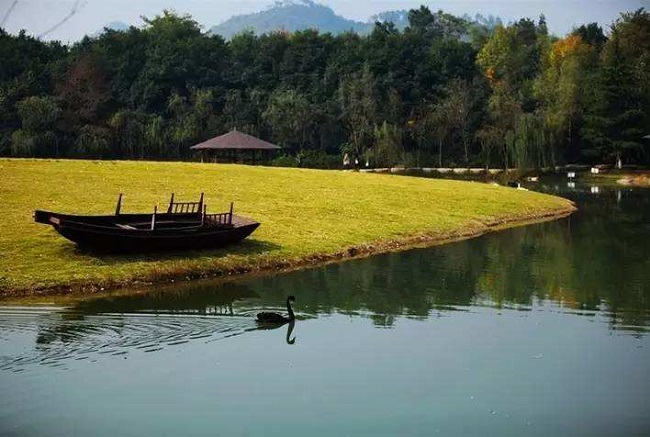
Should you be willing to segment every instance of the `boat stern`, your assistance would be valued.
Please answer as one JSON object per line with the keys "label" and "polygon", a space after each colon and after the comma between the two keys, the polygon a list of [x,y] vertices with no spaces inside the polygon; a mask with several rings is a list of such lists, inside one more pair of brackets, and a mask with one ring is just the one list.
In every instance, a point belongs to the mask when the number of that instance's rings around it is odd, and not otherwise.
{"label": "boat stern", "polygon": [[48,224],[57,227],[60,225],[61,220],[58,214],[46,211],[36,210],[33,216],[35,222],[39,223]]}

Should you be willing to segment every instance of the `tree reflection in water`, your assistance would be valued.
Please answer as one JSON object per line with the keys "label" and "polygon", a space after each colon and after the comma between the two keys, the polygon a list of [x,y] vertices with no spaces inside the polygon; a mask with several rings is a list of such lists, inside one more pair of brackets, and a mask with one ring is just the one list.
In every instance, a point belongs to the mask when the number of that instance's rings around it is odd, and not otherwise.
{"label": "tree reflection in water", "polygon": [[330,265],[326,267],[245,281],[266,301],[278,301],[287,293],[294,293],[300,298],[303,312],[314,314],[338,313],[369,316],[377,326],[391,327],[397,317],[426,318],[437,312],[477,305],[529,307],[537,302],[550,300],[563,310],[578,313],[600,311],[608,313],[613,327],[644,331],[648,321],[648,285],[650,281],[650,258],[646,249],[650,244],[650,192],[646,190],[608,191],[603,189],[592,195],[588,186],[578,191],[562,192],[577,202],[579,211],[568,218],[504,231],[444,246],[376,256],[367,259]]}

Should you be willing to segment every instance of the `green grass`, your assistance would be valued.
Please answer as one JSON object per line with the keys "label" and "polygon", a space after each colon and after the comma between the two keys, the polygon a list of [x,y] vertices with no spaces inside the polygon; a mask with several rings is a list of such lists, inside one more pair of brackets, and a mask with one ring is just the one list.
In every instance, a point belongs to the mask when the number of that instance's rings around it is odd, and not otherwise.
{"label": "green grass", "polygon": [[[347,172],[190,163],[2,159],[0,163],[0,200],[3,210],[0,221],[0,291],[25,293],[36,290],[66,287],[112,287],[139,280],[148,281],[162,278],[189,277],[288,266],[309,260],[325,259],[344,253],[347,248],[375,246],[375,250],[385,250],[391,246],[383,244],[422,235],[432,238],[486,228],[485,224],[506,219],[522,219],[572,208],[568,200],[537,193],[478,183]],[[225,211],[234,200],[236,214],[249,216],[261,222],[260,228],[242,244],[221,250],[195,251],[162,255],[94,256],[80,251],[48,226],[32,222],[34,209],[83,214],[111,214],[120,192],[124,193],[122,212],[151,212],[155,204],[163,208],[173,191],[178,201],[194,201],[204,191],[208,212]]]}

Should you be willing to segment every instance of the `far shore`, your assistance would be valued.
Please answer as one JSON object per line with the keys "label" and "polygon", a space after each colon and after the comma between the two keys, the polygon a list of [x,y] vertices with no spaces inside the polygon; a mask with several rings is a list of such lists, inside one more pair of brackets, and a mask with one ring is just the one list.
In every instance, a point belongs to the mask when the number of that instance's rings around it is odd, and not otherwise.
{"label": "far shore", "polygon": [[[0,238],[0,298],[100,293],[122,288],[206,278],[227,278],[258,274],[270,274],[394,251],[443,244],[507,228],[566,216],[577,209],[569,200],[544,194],[481,183],[348,172],[188,163],[27,160],[0,159],[3,178],[0,183],[9,212],[0,218],[0,226],[7,231]],[[211,213],[234,201],[237,213],[260,220],[262,227],[241,244],[226,249],[131,256],[96,256],[79,252],[74,245],[61,237],[49,226],[33,223],[31,215],[35,209],[94,214],[113,209],[117,193],[126,192],[123,207],[130,211],[147,211],[157,202],[163,202],[172,190],[182,199],[193,198],[203,190]]]}

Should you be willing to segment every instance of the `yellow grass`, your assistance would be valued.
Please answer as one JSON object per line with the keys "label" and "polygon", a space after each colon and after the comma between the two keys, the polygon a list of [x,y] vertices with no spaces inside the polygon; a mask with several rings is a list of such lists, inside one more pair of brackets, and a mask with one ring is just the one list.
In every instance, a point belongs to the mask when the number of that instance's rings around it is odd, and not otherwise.
{"label": "yellow grass", "polygon": [[[189,163],[2,159],[0,165],[0,292],[23,292],[61,287],[111,287],[135,281],[236,272],[291,265],[309,259],[324,259],[344,253],[350,247],[363,248],[372,245],[385,249],[381,242],[406,240],[410,236],[426,235],[428,239],[484,229],[486,225],[506,219],[523,219],[571,209],[571,202],[561,198],[479,183],[348,172]],[[194,201],[204,191],[208,212],[226,211],[231,201],[235,201],[235,213],[251,217],[261,222],[260,228],[242,244],[221,250],[194,251],[162,255],[94,256],[80,251],[70,242],[59,236],[51,227],[33,222],[32,215],[35,209],[84,214],[112,214],[119,193],[124,193],[122,212],[151,212],[155,204],[163,208],[173,191],[178,201]]]}

